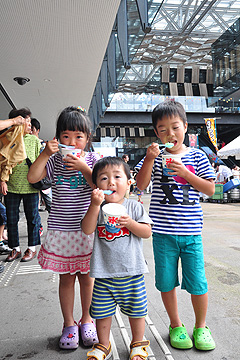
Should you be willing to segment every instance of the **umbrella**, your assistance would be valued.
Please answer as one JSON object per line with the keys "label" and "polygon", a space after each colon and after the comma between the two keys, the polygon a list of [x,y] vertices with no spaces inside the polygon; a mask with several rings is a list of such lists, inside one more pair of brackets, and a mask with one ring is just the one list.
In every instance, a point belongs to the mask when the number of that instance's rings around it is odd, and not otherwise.
{"label": "umbrella", "polygon": [[236,160],[240,160],[240,136],[239,136],[226,145],[217,152],[217,155],[222,159],[226,159],[230,156],[235,156],[235,157]]}

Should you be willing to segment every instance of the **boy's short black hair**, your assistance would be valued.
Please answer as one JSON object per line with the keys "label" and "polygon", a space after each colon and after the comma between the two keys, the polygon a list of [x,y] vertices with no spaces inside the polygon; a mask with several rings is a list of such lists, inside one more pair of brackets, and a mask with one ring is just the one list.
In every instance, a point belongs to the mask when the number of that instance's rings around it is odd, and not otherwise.
{"label": "boy's short black hair", "polygon": [[22,116],[24,118],[28,118],[26,117],[31,116],[31,112],[29,108],[23,108],[19,109],[12,109],[9,114],[9,119],[10,119],[14,118],[18,116]]}
{"label": "boy's short black hair", "polygon": [[123,166],[125,174],[126,174],[128,180],[131,178],[130,169],[129,165],[125,162],[119,157],[115,157],[107,156],[109,157],[104,157],[97,161],[94,166],[93,169],[92,174],[92,178],[93,184],[97,185],[96,182],[97,176],[100,170],[104,169],[107,166]]}
{"label": "boy's short black hair", "polygon": [[31,125],[37,129],[35,130],[40,130],[40,122],[35,118],[31,118]]}
{"label": "boy's short black hair", "polygon": [[155,130],[157,125],[158,120],[162,120],[162,118],[166,116],[168,117],[179,116],[183,122],[184,126],[187,122],[187,118],[186,113],[182,104],[173,100],[165,100],[165,101],[157,105],[154,109],[152,113],[152,123]]}

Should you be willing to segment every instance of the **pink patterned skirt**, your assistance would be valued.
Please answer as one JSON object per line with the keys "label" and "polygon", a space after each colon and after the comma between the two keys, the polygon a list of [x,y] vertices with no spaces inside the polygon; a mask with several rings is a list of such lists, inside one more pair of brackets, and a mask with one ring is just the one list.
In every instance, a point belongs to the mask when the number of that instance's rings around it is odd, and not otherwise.
{"label": "pink patterned skirt", "polygon": [[87,274],[90,270],[90,260],[92,252],[93,244],[94,234],[88,235],[84,234],[81,230],[79,231],[72,231],[68,232],[48,230],[46,236],[38,254],[38,261],[41,267],[45,270],[51,271],[55,273],[64,274],[70,273],[72,275],[78,272],[83,274]]}

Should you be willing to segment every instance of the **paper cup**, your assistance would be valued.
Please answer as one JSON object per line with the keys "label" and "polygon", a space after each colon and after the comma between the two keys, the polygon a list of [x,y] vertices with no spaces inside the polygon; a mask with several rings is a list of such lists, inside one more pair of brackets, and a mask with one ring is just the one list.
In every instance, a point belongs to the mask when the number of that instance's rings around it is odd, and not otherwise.
{"label": "paper cup", "polygon": [[126,209],[123,205],[115,203],[109,203],[107,204],[106,204],[102,207],[104,219],[104,222],[106,230],[107,231],[111,233],[118,233],[122,230],[116,227],[116,225],[118,225],[119,218],[123,215],[126,214]]}
{"label": "paper cup", "polygon": [[162,157],[163,175],[168,176],[177,176],[172,174],[174,171],[168,168],[167,169],[167,165],[173,161],[174,160],[179,161],[177,162],[182,162],[181,159],[181,154],[172,154],[168,153],[170,154],[163,154]]}
{"label": "paper cup", "polygon": [[61,147],[60,150],[61,156],[62,154],[62,159],[65,160],[68,154],[71,154],[75,156],[79,157],[82,155],[80,155],[82,150],[80,149],[76,149],[71,147],[67,148],[69,147]]}

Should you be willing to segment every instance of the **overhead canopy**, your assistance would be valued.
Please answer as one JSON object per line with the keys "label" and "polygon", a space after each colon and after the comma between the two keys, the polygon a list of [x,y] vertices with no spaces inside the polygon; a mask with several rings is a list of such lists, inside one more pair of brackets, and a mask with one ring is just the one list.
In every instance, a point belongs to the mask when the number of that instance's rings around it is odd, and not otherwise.
{"label": "overhead canopy", "polygon": [[[63,1],[55,0],[39,0],[35,1],[27,0],[1,0],[0,23],[0,66],[1,70],[0,89],[0,119],[6,119],[12,107],[20,108],[28,106],[32,112],[32,116],[37,118],[41,124],[41,138],[47,140],[52,138],[55,133],[55,123],[58,113],[65,107],[70,105],[81,106],[88,110],[90,104],[101,66],[121,0],[80,0]],[[26,77],[31,80],[23,86],[14,81],[14,77]]]}
{"label": "overhead canopy", "polygon": [[217,155],[222,159],[226,159],[230,156],[235,156],[236,160],[240,160],[240,136],[239,136],[232,141],[226,145],[221,149],[217,152]]}

